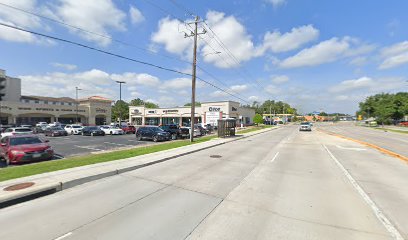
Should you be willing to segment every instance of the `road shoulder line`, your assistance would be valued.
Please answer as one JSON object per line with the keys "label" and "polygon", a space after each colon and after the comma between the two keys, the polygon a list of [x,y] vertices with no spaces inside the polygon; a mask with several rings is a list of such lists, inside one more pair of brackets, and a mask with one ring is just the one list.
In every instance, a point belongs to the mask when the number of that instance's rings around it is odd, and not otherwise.
{"label": "road shoulder line", "polygon": [[325,149],[330,156],[343,173],[347,178],[351,184],[360,195],[367,204],[370,207],[377,218],[380,221],[395,240],[404,240],[404,239],[401,234],[397,229],[391,222],[384,214],[374,202],[361,187],[357,182],[345,168],[340,162],[331,152],[326,146],[327,145],[322,144]]}

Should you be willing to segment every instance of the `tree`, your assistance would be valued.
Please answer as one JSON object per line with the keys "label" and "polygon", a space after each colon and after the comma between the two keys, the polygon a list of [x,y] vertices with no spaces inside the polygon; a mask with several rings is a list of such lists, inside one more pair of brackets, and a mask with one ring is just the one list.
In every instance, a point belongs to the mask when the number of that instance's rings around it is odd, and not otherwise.
{"label": "tree", "polygon": [[147,108],[159,108],[159,105],[156,104],[151,102],[145,101],[139,98],[135,99],[134,99],[130,101],[129,105],[132,106],[145,106]]}
{"label": "tree", "polygon": [[325,112],[321,112],[320,111],[319,116],[327,116],[329,115]]}
{"label": "tree", "polygon": [[[200,107],[201,106],[201,102],[195,102],[195,105],[196,107]],[[188,107],[186,106],[191,106],[191,103],[187,103],[183,105],[185,106]]]}
{"label": "tree", "polygon": [[121,120],[125,120],[129,118],[129,104],[122,100],[119,100],[115,102],[115,103],[112,107],[112,121],[117,121],[121,115]]}
{"label": "tree", "polygon": [[263,119],[261,115],[260,114],[256,114],[253,119],[254,123],[258,124],[262,124],[263,123]]}

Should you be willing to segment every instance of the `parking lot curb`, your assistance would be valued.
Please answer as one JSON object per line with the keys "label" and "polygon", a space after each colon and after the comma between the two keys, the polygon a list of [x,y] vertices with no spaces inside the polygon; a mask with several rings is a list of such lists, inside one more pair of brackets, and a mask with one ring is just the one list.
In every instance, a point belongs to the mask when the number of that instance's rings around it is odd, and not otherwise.
{"label": "parking lot curb", "polygon": [[[218,142],[207,146],[199,147],[199,144],[185,146],[177,148],[166,150],[165,151],[179,150],[184,147],[192,146],[193,149],[166,157],[162,157],[156,160],[151,161],[121,168],[110,167],[110,165],[116,165],[118,161],[114,161],[107,163],[95,164],[91,165],[42,174],[40,178],[33,176],[7,181],[5,185],[0,183],[0,209],[24,202],[61,191],[86,183],[94,181],[124,173],[160,163],[201,151],[257,135],[269,132],[279,128],[275,127],[248,133],[244,135],[233,138],[218,139],[225,141]],[[10,192],[6,192],[4,189],[9,186],[23,182],[33,182],[36,184],[29,188]],[[65,181],[60,181],[56,180],[57,172],[64,172],[61,174],[72,174],[74,177],[69,178]],[[151,154],[150,157],[154,158],[156,153],[157,154],[163,153],[164,151]],[[101,167],[98,173],[94,174],[95,168]],[[140,156],[149,157],[149,154]],[[202,144],[207,144],[210,142],[205,142]],[[80,171],[84,171],[84,173],[79,173]],[[199,148],[194,149],[194,146]]]}

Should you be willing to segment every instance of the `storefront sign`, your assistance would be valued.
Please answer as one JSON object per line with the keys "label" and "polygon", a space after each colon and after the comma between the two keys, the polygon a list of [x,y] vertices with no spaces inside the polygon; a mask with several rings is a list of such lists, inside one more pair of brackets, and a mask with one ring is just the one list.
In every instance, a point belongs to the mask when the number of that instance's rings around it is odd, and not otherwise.
{"label": "storefront sign", "polygon": [[209,107],[209,112],[220,112],[221,108],[219,107]]}
{"label": "storefront sign", "polygon": [[156,110],[150,110],[146,112],[149,114],[156,114]]}
{"label": "storefront sign", "polygon": [[163,110],[164,115],[165,114],[178,113],[178,110],[174,109],[172,110]]}
{"label": "storefront sign", "polygon": [[235,111],[237,111],[237,108],[233,107],[232,108],[233,113]]}
{"label": "storefront sign", "polygon": [[138,115],[140,115],[141,114],[139,110],[138,109],[134,109],[133,112],[133,114]]}
{"label": "storefront sign", "polygon": [[220,119],[221,119],[220,117],[221,113],[219,112],[206,112],[205,115],[205,124],[211,124],[213,126],[217,126],[219,118]]}
{"label": "storefront sign", "polygon": [[106,109],[98,108],[96,108],[96,113],[105,113],[108,111]]}

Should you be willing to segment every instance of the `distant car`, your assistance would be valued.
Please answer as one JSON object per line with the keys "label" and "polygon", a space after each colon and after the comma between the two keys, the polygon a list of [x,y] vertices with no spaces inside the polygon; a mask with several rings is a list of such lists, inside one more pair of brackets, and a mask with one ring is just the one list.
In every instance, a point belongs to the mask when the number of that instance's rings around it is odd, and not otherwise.
{"label": "distant car", "polygon": [[408,127],[408,121],[404,121],[406,122],[402,122],[398,124],[399,126]]}
{"label": "distant car", "polygon": [[80,125],[66,125],[64,129],[70,134],[73,135],[78,135],[82,133],[82,128],[84,128]]}
{"label": "distant car", "polygon": [[203,136],[207,134],[207,132],[205,128],[203,128],[201,124],[194,124],[194,128],[199,130],[200,134],[200,136]]}
{"label": "distant car", "polygon": [[67,131],[60,127],[47,127],[44,131],[44,135],[47,136],[55,137],[56,136],[66,136],[68,135]]}
{"label": "distant car", "polygon": [[20,125],[20,127],[25,128],[32,128],[32,125]]}
{"label": "distant car", "polygon": [[166,141],[171,139],[171,134],[158,127],[154,126],[142,126],[137,129],[136,135],[136,139],[139,141],[145,139],[149,139],[154,141],[155,142],[162,141]]}
{"label": "distant car", "polygon": [[1,145],[0,148],[0,157],[8,165],[11,163],[29,162],[33,161],[48,160],[52,159],[54,155],[53,149],[48,145],[47,140],[43,141],[38,136],[34,135],[14,135],[5,137],[0,140]]}
{"label": "distant car", "polygon": [[44,126],[48,126],[48,123],[46,122],[39,122],[35,125],[39,127]]}
{"label": "distant car", "polygon": [[58,122],[54,122],[47,125],[51,127],[59,126],[62,124]]}
{"label": "distant car", "polygon": [[89,127],[84,127],[82,130],[82,135],[85,136],[104,136],[105,134],[105,133],[100,127],[94,126],[87,126]]}
{"label": "distant car", "polygon": [[124,133],[124,131],[122,129],[115,126],[103,126],[99,128],[103,131],[104,131],[105,134],[114,135],[123,135]]}
{"label": "distant car", "polygon": [[300,124],[299,131],[312,131],[312,128],[310,123],[308,122],[303,122]]}
{"label": "distant car", "polygon": [[134,134],[136,133],[136,129],[135,126],[131,125],[126,125],[128,126],[122,126],[121,128],[124,132],[126,134],[130,133]]}
{"label": "distant car", "polygon": [[46,125],[42,126],[36,126],[32,128],[33,133],[35,134],[44,133],[45,129],[49,127]]}
{"label": "distant car", "polygon": [[33,131],[29,128],[21,128],[16,127],[18,128],[7,128],[1,135],[2,138],[8,136],[23,134],[27,135],[28,134],[33,134]]}

